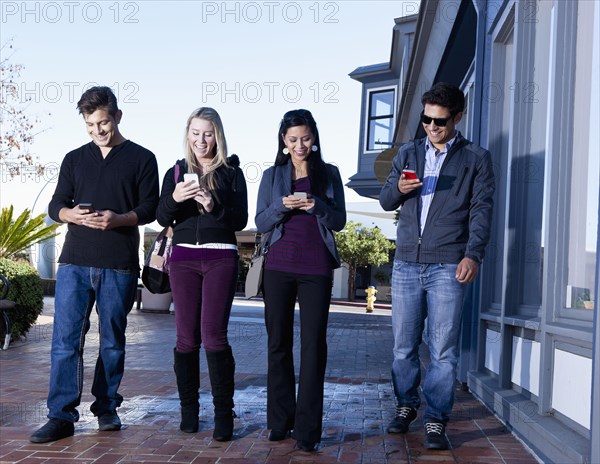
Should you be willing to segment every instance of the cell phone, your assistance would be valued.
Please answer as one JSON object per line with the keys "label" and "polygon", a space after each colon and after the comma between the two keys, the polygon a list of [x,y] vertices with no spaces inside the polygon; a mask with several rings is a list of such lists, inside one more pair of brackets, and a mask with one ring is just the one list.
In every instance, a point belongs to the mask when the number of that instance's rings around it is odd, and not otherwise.
{"label": "cell phone", "polygon": [[199,178],[197,173],[184,173],[184,181],[185,183],[189,183],[190,181],[194,183],[199,184]]}
{"label": "cell phone", "polygon": [[307,193],[305,192],[294,192],[294,197],[305,200],[307,199]]}
{"label": "cell phone", "polygon": [[96,211],[95,210],[92,204],[93,203],[80,203],[79,206],[80,209],[84,209],[88,211],[88,213],[92,213]]}
{"label": "cell phone", "polygon": [[416,172],[413,170],[404,169],[402,172],[402,173],[404,176],[405,180],[418,180],[418,178]]}

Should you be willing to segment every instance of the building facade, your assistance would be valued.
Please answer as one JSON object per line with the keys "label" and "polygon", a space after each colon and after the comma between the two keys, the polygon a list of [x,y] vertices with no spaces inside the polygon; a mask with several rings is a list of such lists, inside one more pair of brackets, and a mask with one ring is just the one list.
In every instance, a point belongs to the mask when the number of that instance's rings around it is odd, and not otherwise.
{"label": "building facade", "polygon": [[[383,182],[376,175],[376,166],[388,163],[400,144],[425,134],[420,126],[421,96],[434,82],[445,81],[460,85],[466,96],[466,109],[458,129],[468,138],[492,152],[497,182],[492,237],[478,281],[470,289],[465,307],[460,372],[459,377],[479,399],[489,407],[545,462],[600,462],[600,443],[590,438],[600,434],[600,330],[598,324],[598,225],[600,164],[597,150],[600,140],[599,110],[600,102],[600,1],[588,0],[421,0],[419,15],[395,20],[391,62],[358,68],[349,75],[363,84],[360,143],[357,170],[348,185],[360,194],[375,199]],[[395,148],[381,153],[386,143]]]}

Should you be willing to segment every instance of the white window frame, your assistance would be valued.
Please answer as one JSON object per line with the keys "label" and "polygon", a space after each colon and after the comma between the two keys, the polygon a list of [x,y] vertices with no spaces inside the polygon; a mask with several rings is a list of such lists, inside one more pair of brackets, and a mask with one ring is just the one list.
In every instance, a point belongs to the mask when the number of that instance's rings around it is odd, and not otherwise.
{"label": "white window frame", "polygon": [[[370,88],[366,91],[364,127],[363,131],[364,137],[363,153],[368,154],[378,154],[382,151],[392,146],[397,114],[397,109],[398,93],[396,84],[391,86],[386,86]],[[387,91],[393,91],[393,104],[392,108],[393,110],[391,120],[391,133],[389,143],[391,144],[383,144],[380,148],[376,148],[371,150],[369,148],[369,129],[371,118],[370,119],[371,99],[371,95],[374,93],[381,93]]]}

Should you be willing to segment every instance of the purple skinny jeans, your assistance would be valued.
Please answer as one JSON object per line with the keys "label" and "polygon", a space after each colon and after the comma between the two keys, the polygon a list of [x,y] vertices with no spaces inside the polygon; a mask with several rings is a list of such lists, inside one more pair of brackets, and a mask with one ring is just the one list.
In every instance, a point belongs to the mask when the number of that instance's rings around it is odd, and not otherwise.
{"label": "purple skinny jeans", "polygon": [[206,249],[196,249],[174,246],[170,264],[170,278],[176,317],[176,350],[182,354],[198,350],[203,341],[205,350],[210,351],[223,351],[229,346],[227,335],[229,319],[237,282],[239,257],[236,250]]}

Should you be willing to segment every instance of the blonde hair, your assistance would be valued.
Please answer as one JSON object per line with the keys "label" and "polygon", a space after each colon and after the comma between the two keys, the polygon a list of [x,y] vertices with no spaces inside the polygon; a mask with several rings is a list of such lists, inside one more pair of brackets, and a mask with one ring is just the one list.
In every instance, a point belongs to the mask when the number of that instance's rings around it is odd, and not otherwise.
{"label": "blonde hair", "polygon": [[[227,146],[222,123],[220,116],[213,108],[207,107],[202,107],[193,111],[187,121],[184,140],[185,152],[185,156],[188,167],[188,173],[199,173],[201,185],[204,185],[211,191],[215,190],[216,184],[214,171],[221,166],[228,166],[227,161]],[[216,143],[213,152],[213,158],[203,174],[188,139],[188,134],[191,121],[196,118],[206,120],[212,123],[214,130]]]}

